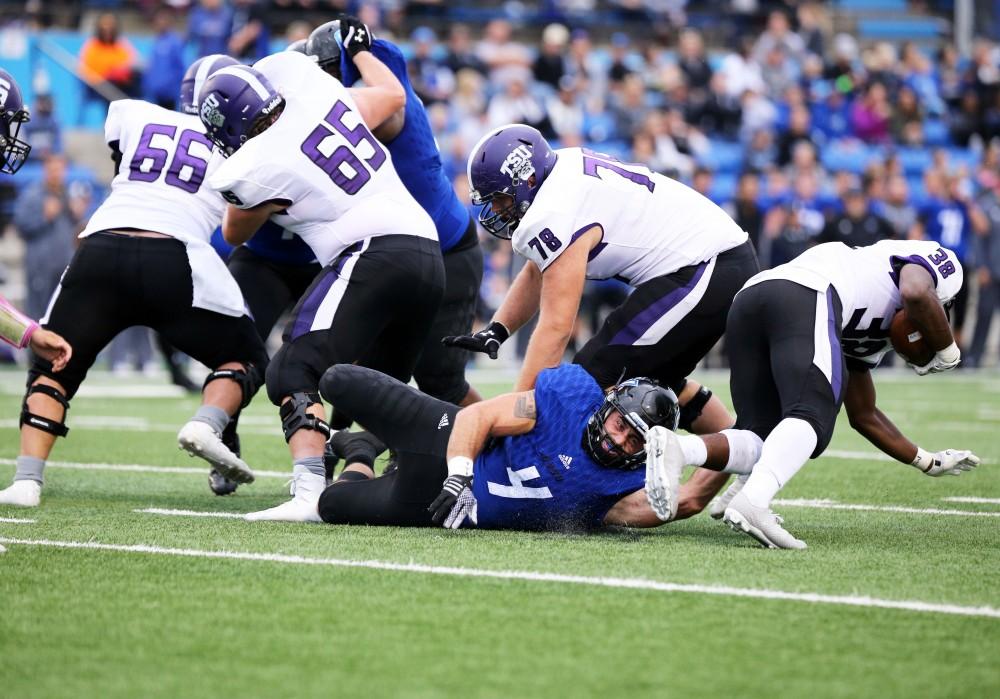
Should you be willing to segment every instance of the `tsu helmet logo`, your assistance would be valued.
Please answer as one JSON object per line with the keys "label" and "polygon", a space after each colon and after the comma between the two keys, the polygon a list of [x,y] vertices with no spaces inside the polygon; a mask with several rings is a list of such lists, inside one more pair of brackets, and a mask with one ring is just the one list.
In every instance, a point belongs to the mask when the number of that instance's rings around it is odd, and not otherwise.
{"label": "tsu helmet logo", "polygon": [[225,122],[225,118],[219,109],[220,104],[216,95],[211,92],[205,99],[200,108],[200,114],[202,121],[217,128],[222,127]]}
{"label": "tsu helmet logo", "polygon": [[515,186],[521,182],[526,180],[536,172],[531,162],[532,151],[527,145],[521,144],[511,151],[501,166],[500,172],[505,175],[511,177]]}

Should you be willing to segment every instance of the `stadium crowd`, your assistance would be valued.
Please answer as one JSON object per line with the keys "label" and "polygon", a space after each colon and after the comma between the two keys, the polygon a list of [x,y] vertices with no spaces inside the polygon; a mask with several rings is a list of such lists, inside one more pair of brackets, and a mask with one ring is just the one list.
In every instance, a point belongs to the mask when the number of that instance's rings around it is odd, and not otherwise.
{"label": "stadium crowd", "polygon": [[[249,63],[284,44],[305,37],[315,24],[341,9],[354,12],[380,36],[391,37],[406,48],[413,85],[425,103],[449,173],[461,198],[468,199],[465,165],[471,148],[488,129],[514,121],[536,126],[555,146],[582,145],[678,178],[720,204],[752,236],[764,268],[785,262],[819,241],[838,240],[862,246],[887,237],[929,237],[955,250],[969,271],[967,288],[978,301],[978,321],[965,324],[967,292],[952,317],[967,347],[965,365],[977,366],[984,355],[990,321],[1000,301],[1000,53],[995,35],[977,38],[968,56],[961,56],[950,38],[936,45],[913,42],[860,42],[850,33],[835,33],[829,4],[814,2],[555,1],[540,3],[529,19],[484,13],[480,24],[455,22],[449,3],[298,0],[149,0],[128,4],[149,20],[144,32],[155,35],[151,52],[143,56],[132,47],[111,11],[127,3],[106,0],[80,3],[27,2],[27,13],[4,15],[10,24],[43,25],[81,20],[94,31],[79,58],[89,97],[102,99],[93,86],[106,81],[128,94],[172,107],[188,57],[225,52]],[[516,265],[510,249],[483,236],[487,266],[482,291],[483,319],[503,298]],[[51,100],[36,95],[33,120],[26,129],[34,157],[43,159],[61,150],[60,125],[51,119]],[[628,289],[614,281],[593,284],[587,294],[583,315],[591,329],[600,321],[600,308],[615,306]],[[686,22],[685,13],[716,8],[727,16],[723,31]],[[598,10],[621,22],[598,25],[584,19]],[[29,186],[19,196],[39,196]],[[34,234],[18,224],[25,239]]]}

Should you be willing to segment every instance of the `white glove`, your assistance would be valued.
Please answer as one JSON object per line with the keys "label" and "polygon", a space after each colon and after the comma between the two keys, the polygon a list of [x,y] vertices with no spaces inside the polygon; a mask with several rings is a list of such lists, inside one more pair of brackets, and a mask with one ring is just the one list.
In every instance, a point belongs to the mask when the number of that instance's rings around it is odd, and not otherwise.
{"label": "white glove", "polygon": [[474,525],[478,524],[478,514],[477,501],[471,489],[467,487],[459,495],[456,502],[444,522],[443,527],[451,529],[459,529],[467,519]]}
{"label": "white glove", "polygon": [[669,522],[676,516],[678,505],[678,496],[680,485],[680,476],[684,465],[684,456],[675,434],[661,426],[655,426],[647,432],[645,445],[646,459],[646,468],[645,489],[647,500],[655,515],[663,522]]}
{"label": "white glove", "polygon": [[923,366],[918,366],[907,363],[918,375],[923,376],[929,373],[939,373],[951,370],[958,366],[961,360],[961,353],[956,343],[952,342],[949,346],[937,352],[934,358],[927,364]]}
{"label": "white glove", "polygon": [[937,477],[944,475],[952,475],[957,476],[966,471],[970,471],[978,466],[981,462],[980,458],[967,450],[958,450],[948,449],[932,454],[918,447],[917,455],[911,464],[928,476]]}

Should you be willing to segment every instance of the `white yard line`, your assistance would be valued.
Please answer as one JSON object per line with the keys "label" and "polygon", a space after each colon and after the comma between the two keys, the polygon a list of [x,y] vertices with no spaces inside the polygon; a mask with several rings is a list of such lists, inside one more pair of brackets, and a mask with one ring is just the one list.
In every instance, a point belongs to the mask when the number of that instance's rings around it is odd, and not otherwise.
{"label": "white yard line", "polygon": [[380,561],[306,557],[273,553],[258,553],[171,548],[145,544],[123,545],[94,542],[58,541],[39,539],[21,539],[0,537],[1,544],[106,551],[185,557],[236,560],[288,564],[370,569],[431,575],[568,584],[674,593],[704,594],[722,596],[898,610],[916,612],[1000,619],[1000,609],[987,606],[968,606],[912,600],[894,600],[852,595],[836,595],[726,586],[672,583],[638,578],[599,577],[528,571],[507,571]]}
{"label": "white yard line", "polygon": [[977,504],[987,504],[1000,505],[1000,498],[967,497],[965,496],[957,496],[955,497],[946,497],[941,499],[944,501],[949,502]]}
{"label": "white yard line", "polygon": [[[46,463],[46,468],[58,468],[82,470],[153,473],[164,473],[203,476],[208,474],[208,464],[201,468],[168,467],[134,464],[85,463],[50,461]],[[254,473],[257,478],[274,478],[287,480],[291,478],[291,471],[286,472],[255,470]],[[0,465],[16,465],[15,459],[0,458]]]}
{"label": "white yard line", "polygon": [[975,517],[1000,517],[1000,512],[991,512],[930,508],[918,508],[899,506],[864,504],[840,503],[831,500],[819,499],[775,499],[772,504],[779,507],[795,507],[821,509],[868,511],[914,514],[964,516]]}
{"label": "white yard line", "polygon": [[37,520],[31,519],[16,518],[4,517],[0,517],[0,523],[27,524],[35,524]]}
{"label": "white yard line", "polygon": [[[85,416],[81,415],[72,419],[69,427],[84,430],[147,432],[167,433],[176,434],[186,421],[180,420],[175,423],[154,423],[142,418],[122,416]],[[272,427],[259,426],[254,419],[253,434],[258,435],[278,436],[283,434],[279,426],[277,417],[268,421]],[[1,419],[0,428],[17,429],[20,423],[15,419]]]}
{"label": "white yard line", "polygon": [[243,519],[245,513],[227,512],[198,511],[178,509],[149,508],[143,509],[134,509],[133,512],[138,513],[171,516],[183,516],[213,518],[220,518]]}

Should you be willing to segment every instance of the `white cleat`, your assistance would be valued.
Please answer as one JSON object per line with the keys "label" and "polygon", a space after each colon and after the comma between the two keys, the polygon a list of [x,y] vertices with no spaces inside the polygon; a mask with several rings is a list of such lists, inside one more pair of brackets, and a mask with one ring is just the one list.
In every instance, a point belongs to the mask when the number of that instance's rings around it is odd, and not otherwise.
{"label": "white cleat", "polygon": [[714,519],[722,519],[726,509],[732,500],[742,489],[750,475],[748,473],[737,477],[722,494],[713,500],[709,508],[709,515]]}
{"label": "white cleat", "polygon": [[755,507],[743,493],[739,493],[733,499],[724,512],[723,521],[735,531],[745,533],[754,538],[766,548],[799,549],[807,548],[806,543],[796,538],[781,526],[782,522],[778,516],[767,508]]}
{"label": "white cleat", "polygon": [[322,475],[316,475],[301,467],[296,467],[292,483],[292,499],[278,506],[261,511],[245,514],[245,521],[274,521],[318,523],[322,521],[318,513],[318,499],[326,487],[326,478]]}
{"label": "white cleat", "polygon": [[11,486],[0,492],[0,505],[10,505],[22,507],[38,507],[40,502],[41,485],[36,481],[28,479],[14,481]]}
{"label": "white cleat", "polygon": [[648,502],[656,515],[662,522],[670,522],[676,515],[679,501],[680,477],[684,467],[684,456],[676,434],[660,426],[656,426],[647,431],[645,447],[647,460],[646,467],[645,489]]}
{"label": "white cleat", "polygon": [[216,433],[208,423],[196,420],[191,420],[182,427],[177,436],[179,447],[187,452],[192,456],[198,456],[206,460],[223,476],[238,483],[253,483],[254,475],[248,464],[230,450],[222,441],[220,435]]}

